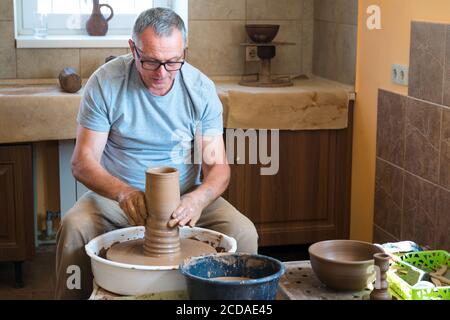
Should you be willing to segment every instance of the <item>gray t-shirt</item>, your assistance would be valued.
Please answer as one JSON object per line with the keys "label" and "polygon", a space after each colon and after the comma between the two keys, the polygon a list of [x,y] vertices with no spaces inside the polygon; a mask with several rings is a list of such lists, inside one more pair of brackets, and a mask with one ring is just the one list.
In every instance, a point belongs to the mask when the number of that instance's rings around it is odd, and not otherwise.
{"label": "gray t-shirt", "polygon": [[132,55],[128,54],[116,58],[99,68],[90,78],[85,86],[77,120],[80,125],[88,129],[101,132],[110,132],[101,161],[102,165],[109,173],[136,188],[145,191],[145,172],[148,167],[169,166],[179,169],[181,193],[185,193],[189,188],[200,183],[200,164],[193,164],[194,140],[195,134],[213,136],[223,134],[222,105],[217,95],[214,83],[197,69],[186,63],[176,77],[172,89],[164,96],[153,96],[145,86],[136,69]]}

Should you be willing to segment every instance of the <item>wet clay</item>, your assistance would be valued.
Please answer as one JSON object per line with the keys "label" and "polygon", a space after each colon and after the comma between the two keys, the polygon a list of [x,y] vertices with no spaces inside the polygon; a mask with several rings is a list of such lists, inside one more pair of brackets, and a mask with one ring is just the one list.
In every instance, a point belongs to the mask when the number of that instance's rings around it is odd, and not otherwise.
{"label": "wet clay", "polygon": [[252,278],[244,277],[233,277],[229,276],[231,277],[220,277],[210,278],[210,280],[214,280],[229,281],[239,281],[248,280],[252,280]]}
{"label": "wet clay", "polygon": [[107,253],[107,259],[118,262],[140,265],[159,266],[177,265],[186,258],[216,252],[216,250],[211,246],[202,242],[190,239],[184,239],[180,241],[179,230],[178,226],[174,227],[169,227],[168,222],[173,212],[178,206],[180,202],[179,171],[175,169],[167,167],[151,168],[146,171],[146,183],[145,198],[148,217],[146,221],[145,234],[144,239],[135,240],[123,242],[112,246]]}
{"label": "wet clay", "polygon": [[115,245],[110,248],[107,253],[107,259],[118,262],[137,265],[158,266],[167,266],[178,265],[180,262],[189,257],[202,255],[210,253],[216,253],[215,249],[209,245],[196,240],[186,239],[181,239],[181,249],[178,254],[162,255],[159,257],[149,256],[144,253],[144,240],[140,239],[123,242]]}

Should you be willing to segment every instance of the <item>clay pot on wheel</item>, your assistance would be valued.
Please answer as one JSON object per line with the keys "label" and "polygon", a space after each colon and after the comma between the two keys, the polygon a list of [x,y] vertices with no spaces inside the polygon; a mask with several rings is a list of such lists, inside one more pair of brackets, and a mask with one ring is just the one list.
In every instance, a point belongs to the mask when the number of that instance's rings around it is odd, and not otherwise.
{"label": "clay pot on wheel", "polygon": [[166,167],[158,167],[156,168],[151,168],[146,171],[146,188],[145,197],[148,216],[146,224],[145,240],[144,245],[144,251],[146,255],[151,256],[158,257],[162,255],[172,255],[177,254],[180,250],[180,246],[179,231],[178,227],[172,228],[168,227],[168,222],[172,214],[179,204],[180,200],[179,171],[174,168]]}

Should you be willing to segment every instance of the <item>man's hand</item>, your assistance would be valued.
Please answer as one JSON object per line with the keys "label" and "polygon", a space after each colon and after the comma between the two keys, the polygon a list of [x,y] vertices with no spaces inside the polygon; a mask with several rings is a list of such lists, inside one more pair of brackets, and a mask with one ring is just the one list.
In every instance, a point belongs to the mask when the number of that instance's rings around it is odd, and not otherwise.
{"label": "man's hand", "polygon": [[181,197],[181,200],[179,205],[172,215],[172,219],[168,223],[169,227],[175,227],[176,225],[183,226],[187,224],[191,227],[194,227],[196,223],[199,219],[204,207],[203,199],[197,196],[192,192]]}
{"label": "man's hand", "polygon": [[147,212],[145,202],[145,197],[144,193],[136,189],[129,187],[119,193],[118,200],[120,208],[123,210],[128,217],[129,221],[132,225],[142,226],[146,224],[145,223],[147,216]]}

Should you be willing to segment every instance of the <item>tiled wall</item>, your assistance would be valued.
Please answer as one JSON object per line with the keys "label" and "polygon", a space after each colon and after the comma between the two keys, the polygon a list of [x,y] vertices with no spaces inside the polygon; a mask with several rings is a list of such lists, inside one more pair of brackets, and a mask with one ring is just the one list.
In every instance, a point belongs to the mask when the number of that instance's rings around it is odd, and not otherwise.
{"label": "tiled wall", "polygon": [[314,7],[314,49],[313,70],[314,74],[337,81],[344,83],[355,84],[356,64],[357,23],[358,9],[358,0],[315,0]]}
{"label": "tiled wall", "polygon": [[[284,74],[311,73],[312,69],[313,45],[313,6],[314,0],[189,0],[189,45],[188,60],[207,74],[211,76],[224,75],[239,76],[246,72],[250,73],[258,71],[258,62],[245,63],[244,47],[238,45],[247,40],[244,25],[248,23],[275,23],[281,25],[279,33],[275,40],[295,42],[295,46],[284,47],[277,50],[277,57],[273,60],[272,71],[276,74]],[[108,55],[118,55],[126,53],[127,49],[14,49],[13,0],[0,0],[0,78],[55,78],[64,67],[71,66],[85,78],[89,76],[104,60]]]}
{"label": "tiled wall", "polygon": [[239,75],[246,73],[257,72],[258,62],[245,62],[245,49],[238,44],[248,41],[245,29],[245,23],[261,23],[280,24],[280,29],[274,41],[282,41],[295,42],[296,46],[277,47],[277,55],[272,62],[272,72],[276,74],[284,74],[311,73],[312,69],[313,31],[313,0],[189,0],[189,61],[209,75]]}
{"label": "tiled wall", "polygon": [[375,197],[374,241],[379,242],[410,240],[432,248],[450,249],[450,34],[450,25],[414,22],[411,29],[410,78],[408,97],[382,90],[378,93],[377,157]]}
{"label": "tiled wall", "polygon": [[106,57],[110,55],[120,55],[128,52],[127,48],[105,49],[15,49],[14,32],[13,0],[0,0],[0,78],[56,78],[61,70],[65,67],[72,67],[84,78],[88,78],[94,70],[103,63]]}

